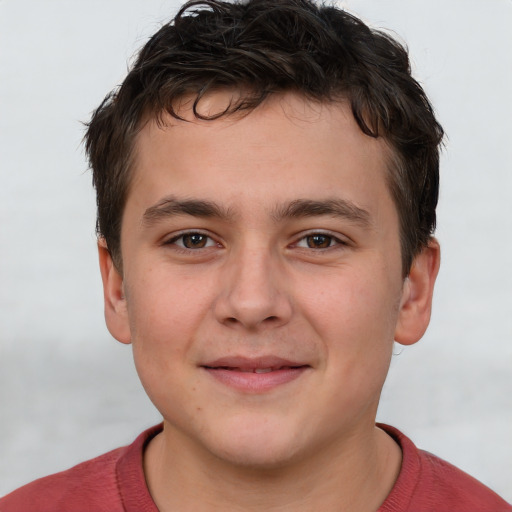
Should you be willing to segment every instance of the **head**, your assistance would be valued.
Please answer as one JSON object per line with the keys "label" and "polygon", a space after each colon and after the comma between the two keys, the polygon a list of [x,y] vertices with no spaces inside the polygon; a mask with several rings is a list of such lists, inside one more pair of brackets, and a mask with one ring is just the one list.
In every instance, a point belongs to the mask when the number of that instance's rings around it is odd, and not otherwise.
{"label": "head", "polygon": [[[427,245],[435,228],[438,191],[439,147],[443,134],[424,91],[411,75],[407,52],[399,43],[383,32],[371,29],[358,19],[342,10],[304,0],[254,0],[247,2],[193,1],[185,4],[174,19],[159,30],[142,49],[122,85],[108,95],[92,117],[85,139],[97,195],[97,233],[105,242],[118,270],[123,271],[120,239],[123,214],[133,175],[134,148],[137,135],[148,120],[163,119],[165,114],[180,119],[177,106],[184,97],[193,98],[193,113],[199,119],[210,119],[250,112],[272,95],[290,91],[318,103],[347,102],[360,130],[367,136],[384,140],[389,150],[386,179],[399,216],[402,266],[404,277],[408,274],[414,257]],[[219,111],[204,113],[200,108],[202,99],[218,89],[233,91],[231,101]]]}
{"label": "head", "polygon": [[394,340],[407,344],[417,342],[428,325],[433,286],[439,262],[438,246],[431,240],[437,191],[437,148],[441,133],[422,90],[410,76],[406,53],[399,45],[344,12],[298,0],[258,0],[245,4],[212,3],[186,5],[171,24],[164,26],[143,49],[121,88],[108,97],[93,117],[86,139],[98,194],[98,228],[107,325],[116,339],[133,345],[135,364],[146,391],[164,417],[164,432],[174,448],[237,464],[266,467],[305,460],[306,456],[350,450],[351,439],[363,449],[373,428],[379,396],[389,365]]}

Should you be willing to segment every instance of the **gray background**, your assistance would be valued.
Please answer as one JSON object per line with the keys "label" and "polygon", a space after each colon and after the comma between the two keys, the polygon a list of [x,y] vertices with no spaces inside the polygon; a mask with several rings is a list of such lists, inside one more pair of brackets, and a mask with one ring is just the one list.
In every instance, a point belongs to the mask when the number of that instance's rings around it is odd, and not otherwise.
{"label": "gray background", "polygon": [[[97,270],[94,229],[94,199],[80,141],[84,131],[79,121],[85,121],[109,89],[121,82],[131,55],[179,4],[172,0],[0,0],[0,495],[33,478],[56,471],[131,441],[140,430],[160,420],[136,379],[129,348],[112,341],[104,326],[99,274]],[[341,3],[376,26],[393,29],[409,46],[416,76],[424,85],[449,136],[442,162],[442,184],[438,235],[443,247],[443,262],[436,292],[433,321],[427,334],[419,344],[405,349],[397,346],[378,418],[399,427],[421,446],[460,466],[512,501],[512,202],[511,142],[512,100],[512,2],[508,0],[401,0],[352,0]]]}

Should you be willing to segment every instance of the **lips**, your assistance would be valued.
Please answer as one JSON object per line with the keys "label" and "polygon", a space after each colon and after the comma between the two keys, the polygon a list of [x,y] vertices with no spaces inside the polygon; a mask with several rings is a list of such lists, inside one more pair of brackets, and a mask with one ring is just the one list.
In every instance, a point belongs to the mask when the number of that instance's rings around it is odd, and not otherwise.
{"label": "lips", "polygon": [[[247,373],[259,373],[257,374],[267,373],[284,369],[297,368],[293,366],[279,366],[281,367],[258,368],[251,368],[229,367],[219,367],[216,369],[223,369],[233,371],[237,371]],[[210,369],[215,369],[214,367]]]}
{"label": "lips", "polygon": [[212,377],[223,384],[241,391],[250,392],[264,392],[281,386],[294,380],[303,374],[311,366],[298,361],[293,361],[273,356],[266,356],[257,358],[235,357],[226,357],[211,361],[201,366]]}
{"label": "lips", "polygon": [[243,372],[264,373],[285,369],[296,368],[309,365],[301,362],[288,360],[274,356],[266,356],[255,358],[239,357],[226,357],[214,360],[201,366],[211,369],[219,369]]}

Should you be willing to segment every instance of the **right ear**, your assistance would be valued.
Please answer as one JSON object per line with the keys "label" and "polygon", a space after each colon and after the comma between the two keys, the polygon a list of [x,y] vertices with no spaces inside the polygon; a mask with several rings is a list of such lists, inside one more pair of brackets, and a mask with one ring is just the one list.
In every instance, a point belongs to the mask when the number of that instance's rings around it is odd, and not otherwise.
{"label": "right ear", "polygon": [[107,328],[114,338],[122,343],[129,344],[131,341],[131,337],[127,307],[124,291],[123,278],[116,268],[113,261],[104,239],[100,238],[98,242],[99,263],[103,286],[104,298],[104,311]]}

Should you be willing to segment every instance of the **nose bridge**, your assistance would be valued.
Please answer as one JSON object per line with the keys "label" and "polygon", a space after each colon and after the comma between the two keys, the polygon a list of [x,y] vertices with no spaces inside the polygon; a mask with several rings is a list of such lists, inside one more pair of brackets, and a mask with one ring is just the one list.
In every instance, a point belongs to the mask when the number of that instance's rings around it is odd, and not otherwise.
{"label": "nose bridge", "polygon": [[283,283],[282,272],[279,255],[271,248],[262,243],[248,241],[231,254],[223,269],[221,277],[221,289],[216,306],[216,313],[219,321],[232,326],[236,325],[251,329],[260,328],[267,325],[281,325],[287,322],[291,314],[291,303]]}

